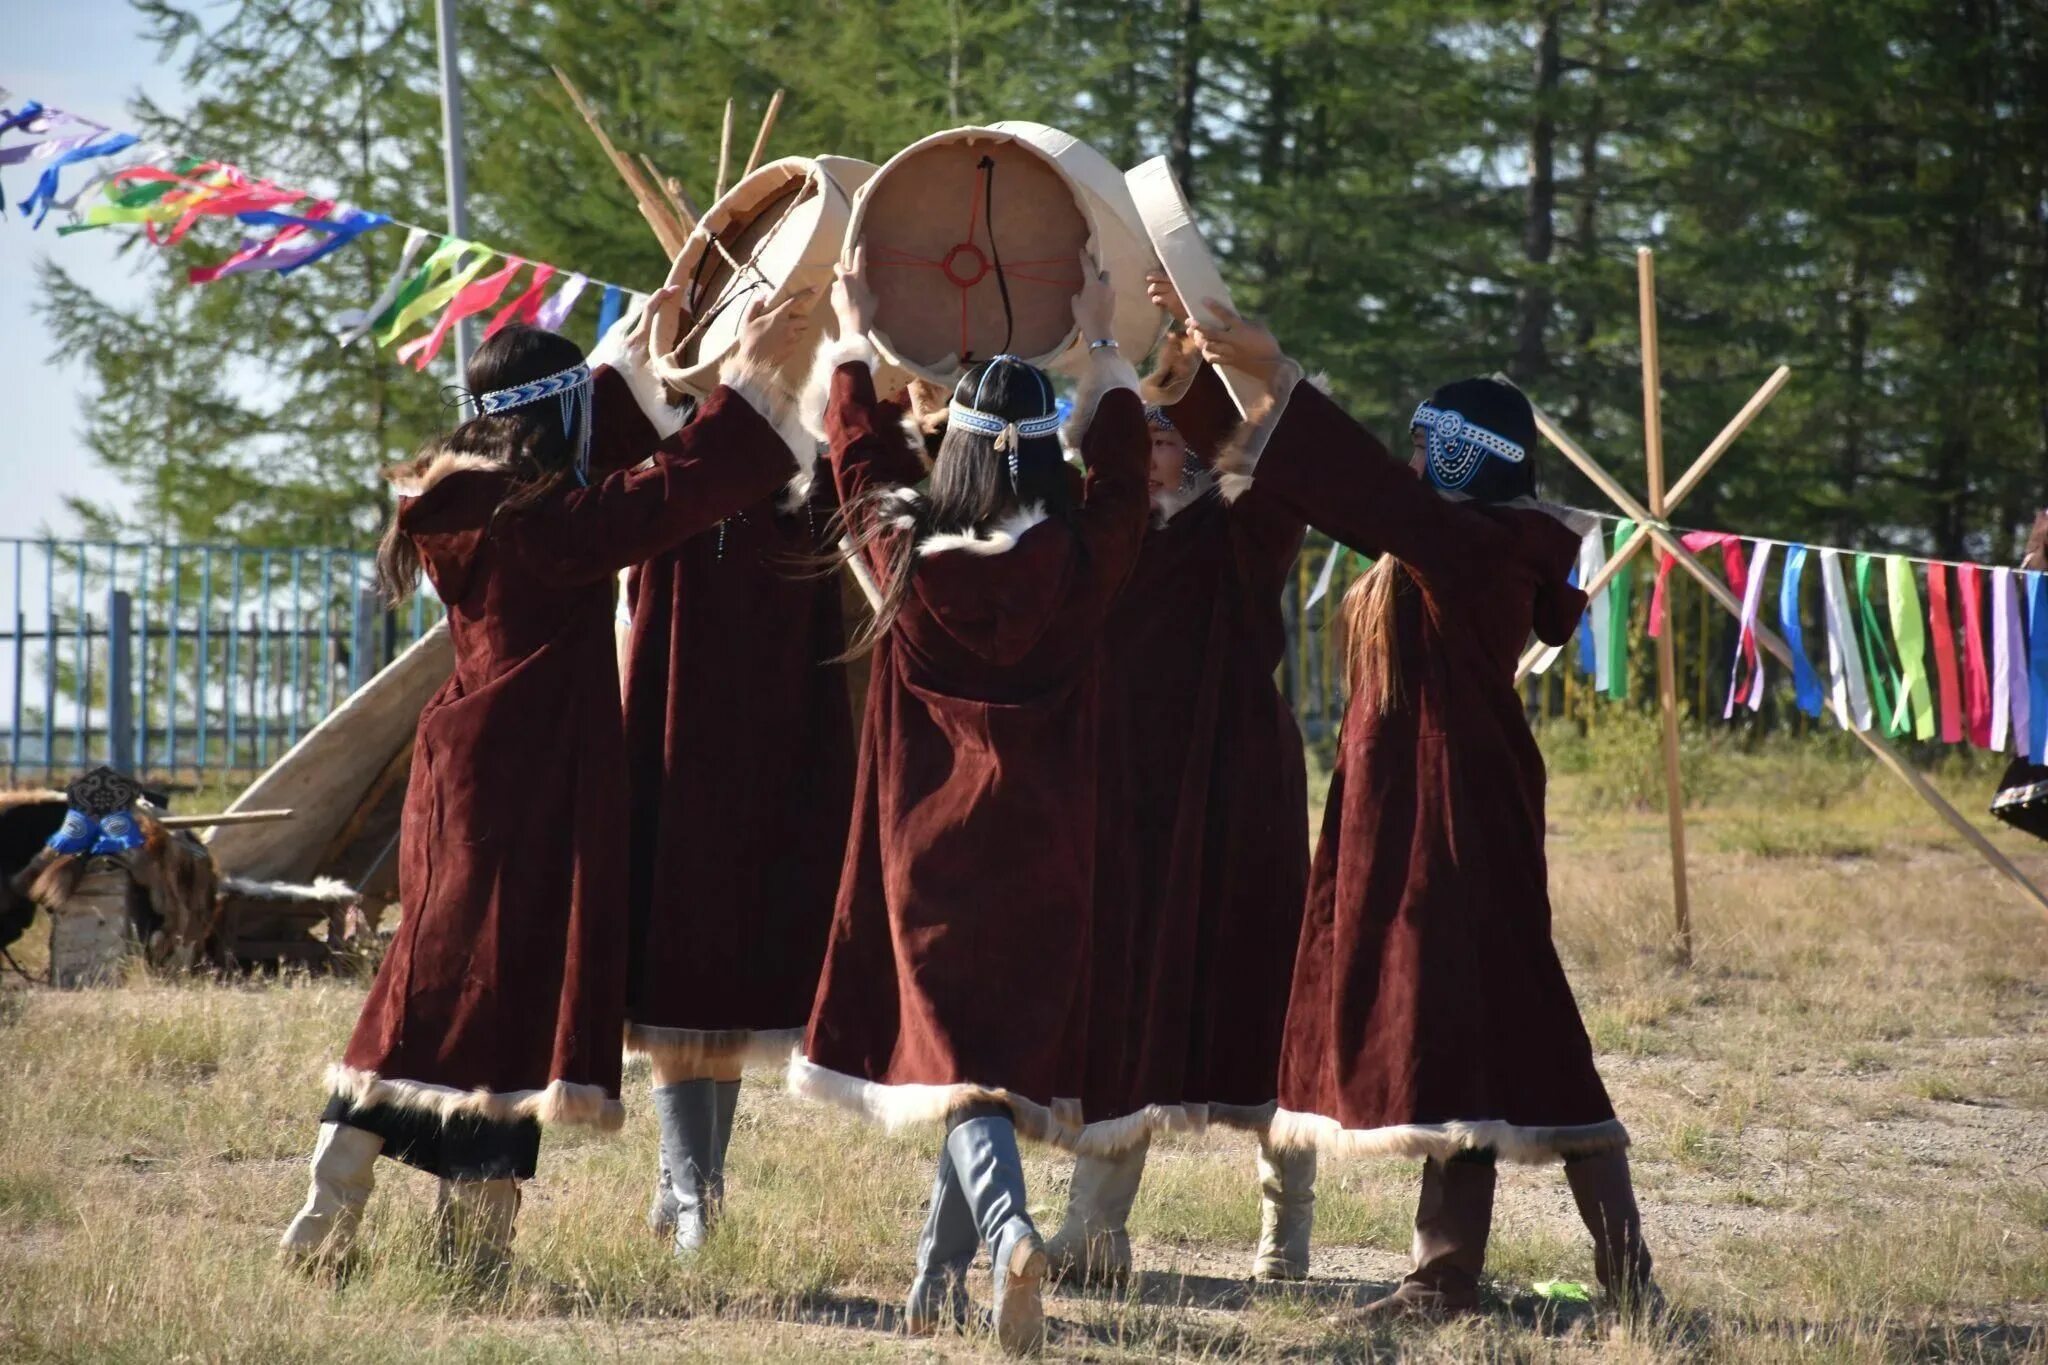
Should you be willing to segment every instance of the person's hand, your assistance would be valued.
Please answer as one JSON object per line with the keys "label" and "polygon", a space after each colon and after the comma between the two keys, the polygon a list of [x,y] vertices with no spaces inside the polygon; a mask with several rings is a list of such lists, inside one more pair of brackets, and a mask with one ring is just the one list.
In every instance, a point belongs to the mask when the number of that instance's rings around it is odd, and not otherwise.
{"label": "person's hand", "polygon": [[1173,321],[1186,325],[1191,321],[1188,311],[1172,282],[1164,273],[1154,272],[1146,275],[1147,295],[1152,303],[1170,316]]}
{"label": "person's hand", "polygon": [[837,268],[831,291],[831,302],[838,326],[838,335],[842,338],[867,335],[872,327],[876,309],[876,299],[866,273],[865,248],[864,244],[856,249],[852,261]]}
{"label": "person's hand", "polygon": [[1238,370],[1270,388],[1285,357],[1278,341],[1264,325],[1246,320],[1218,300],[1210,299],[1204,302],[1211,315],[1221,320],[1209,328],[1195,322],[1188,329],[1204,356],[1211,364]]}
{"label": "person's hand", "polygon": [[1090,342],[1113,340],[1112,326],[1116,299],[1110,285],[1108,272],[1098,267],[1085,251],[1080,259],[1084,284],[1074,298],[1073,305],[1075,319],[1085,339]]}
{"label": "person's hand", "polygon": [[766,307],[764,298],[758,294],[748,303],[742,321],[735,359],[739,365],[779,368],[791,358],[811,327],[810,307],[816,290],[807,289],[791,296],[772,308]]}

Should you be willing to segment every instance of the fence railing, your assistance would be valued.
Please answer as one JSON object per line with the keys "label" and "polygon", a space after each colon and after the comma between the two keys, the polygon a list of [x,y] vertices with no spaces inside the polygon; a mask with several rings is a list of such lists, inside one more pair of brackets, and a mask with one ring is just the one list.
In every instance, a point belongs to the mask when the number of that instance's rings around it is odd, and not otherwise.
{"label": "fence railing", "polygon": [[439,604],[424,594],[396,613],[384,610],[374,591],[372,556],[354,550],[16,539],[0,542],[0,668],[0,754],[10,783],[59,780],[100,762],[173,786],[226,781],[258,772],[441,616]]}

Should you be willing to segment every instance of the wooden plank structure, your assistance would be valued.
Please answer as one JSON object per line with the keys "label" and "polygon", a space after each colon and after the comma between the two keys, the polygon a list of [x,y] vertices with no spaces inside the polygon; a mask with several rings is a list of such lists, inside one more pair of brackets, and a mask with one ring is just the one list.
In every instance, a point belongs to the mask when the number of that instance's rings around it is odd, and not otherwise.
{"label": "wooden plank structure", "polygon": [[[1646,452],[1650,490],[1648,505],[1633,496],[1562,429],[1548,413],[1532,403],[1540,432],[1586,475],[1620,512],[1636,523],[1634,531],[1585,588],[1589,596],[1598,592],[1641,550],[1652,543],[1700,584],[1706,594],[1739,620],[1743,603],[1687,549],[1668,523],[1669,510],[1700,485],[1712,467],[1790,378],[1790,369],[1780,366],[1672,487],[1662,489],[1661,374],[1656,333],[1653,255],[1647,247],[1638,252],[1639,301],[1642,330]],[[1690,961],[1692,943],[1684,860],[1683,796],[1678,767],[1675,680],[1670,629],[1661,632],[1658,662],[1666,793],[1669,812],[1677,948],[1682,959]],[[2014,884],[2048,916],[2048,896],[1883,739],[1836,712],[1841,725],[1932,808],[1995,870]],[[1753,629],[1759,645],[1788,667],[1794,662],[1791,647],[1760,621]],[[1518,684],[1547,650],[1538,645],[1525,654],[1517,671]],[[1830,708],[1837,706],[1831,690],[1826,699]]]}

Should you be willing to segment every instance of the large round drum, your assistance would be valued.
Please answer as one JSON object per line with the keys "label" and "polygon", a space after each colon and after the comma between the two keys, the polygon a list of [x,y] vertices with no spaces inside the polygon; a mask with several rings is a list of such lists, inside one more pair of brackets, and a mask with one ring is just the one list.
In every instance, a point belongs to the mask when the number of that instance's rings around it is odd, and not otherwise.
{"label": "large round drum", "polygon": [[[852,212],[851,194],[876,170],[871,163],[841,157],[790,157],[771,162],[740,181],[707,211],[674,260],[667,283],[685,285],[683,298],[695,322],[675,359],[685,386],[702,398],[716,386],[719,366],[734,350],[745,308],[753,298],[765,295],[771,304],[811,286],[823,301]],[[672,307],[657,314],[651,343],[657,354],[665,355],[677,345],[680,310]],[[787,361],[783,371],[791,387],[801,387],[819,331],[812,329],[813,347]]]}
{"label": "large round drum", "polygon": [[1081,257],[1096,254],[1096,222],[1089,199],[1056,159],[1018,134],[985,127],[964,127],[927,136],[889,159],[856,195],[845,251],[863,249],[877,304],[871,338],[885,357],[924,379],[949,387],[968,366],[1003,352],[1044,367],[1060,357],[1077,337],[1071,304],[1082,283]]}
{"label": "large round drum", "polygon": [[[1014,134],[1051,156],[1081,189],[1094,212],[1100,263],[1109,273],[1116,300],[1112,331],[1122,353],[1135,365],[1141,364],[1160,338],[1168,319],[1148,298],[1145,276],[1161,268],[1143,227],[1122,171],[1091,145],[1059,129],[1029,121],[1001,121],[989,127]],[[1078,344],[1069,352],[1069,361],[1086,353]]]}

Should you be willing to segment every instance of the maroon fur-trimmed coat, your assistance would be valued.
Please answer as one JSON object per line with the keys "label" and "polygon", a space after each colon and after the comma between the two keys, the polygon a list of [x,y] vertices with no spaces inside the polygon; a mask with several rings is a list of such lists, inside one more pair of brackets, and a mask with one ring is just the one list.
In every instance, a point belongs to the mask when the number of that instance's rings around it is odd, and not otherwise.
{"label": "maroon fur-trimmed coat", "polygon": [[[1274,678],[1287,642],[1279,595],[1305,537],[1301,517],[1259,487],[1226,504],[1207,478],[1156,508],[1130,582],[1112,609],[1105,634],[1094,942],[1088,1039],[1087,1138],[1111,1147],[1140,1138],[1149,1129],[1197,1125],[1205,1120],[1255,1126],[1271,1114],[1308,868],[1303,740]],[[1213,370],[1202,367],[1167,413],[1207,464],[1237,425],[1238,413]]]}
{"label": "maroon fur-trimmed coat", "polygon": [[598,368],[594,382],[599,467],[657,453],[653,463],[550,498],[492,523],[509,481],[502,469],[463,457],[436,460],[396,514],[448,609],[456,669],[421,714],[400,833],[399,876],[403,917],[340,1064],[328,1071],[332,1091],[359,1105],[394,1104],[439,1113],[617,1126],[627,957],[625,757],[613,636],[613,576],[762,497],[791,477],[794,460],[775,428],[740,391],[721,387],[689,429],[660,443],[615,371]]}
{"label": "maroon fur-trimmed coat", "polygon": [[[626,1045],[676,1065],[786,1061],[808,1020],[836,900],[853,795],[855,730],[848,690],[840,573],[821,574],[814,560],[834,547],[825,537],[838,500],[830,477],[804,478],[635,570],[625,709],[632,810],[633,946]],[[898,449],[888,477],[914,483],[923,468],[902,444],[892,407]]]}
{"label": "maroon fur-trimmed coat", "polygon": [[1566,582],[1580,539],[1557,518],[1535,507],[1488,507],[1441,497],[1315,387],[1295,383],[1252,474],[1252,484],[1354,549],[1398,557],[1412,581],[1396,598],[1396,649],[1405,701],[1385,715],[1366,705],[1370,675],[1354,686],[1312,871],[1282,1058],[1276,1139],[1337,1152],[1446,1156],[1460,1149],[1489,1148],[1505,1159],[1543,1162],[1627,1144],[1598,1074],[1576,1004],[1552,942],[1545,856],[1545,769],[1512,679],[1532,629],[1547,644],[1566,641],[1584,608],[1584,596]]}
{"label": "maroon fur-trimmed coat", "polygon": [[[1024,1135],[1067,1141],[1075,1130],[1052,1106],[1080,1096],[1084,991],[1093,893],[1099,647],[1106,615],[1135,558],[1145,525],[1147,434],[1137,394],[1122,386],[1076,403],[1088,475],[1083,502],[1070,521],[1046,520],[1035,507],[983,535],[927,539],[902,612],[877,646],[859,754],[855,809],[830,943],[802,1054],[791,1061],[791,1089],[842,1104],[889,1124],[936,1120],[977,1099],[1007,1104]],[[827,418],[834,472],[847,505],[878,486],[876,458],[900,437],[875,401],[869,364],[855,360],[835,369]],[[1097,361],[1107,383],[1133,383],[1128,367]],[[888,534],[870,554],[878,576],[887,573]]]}

